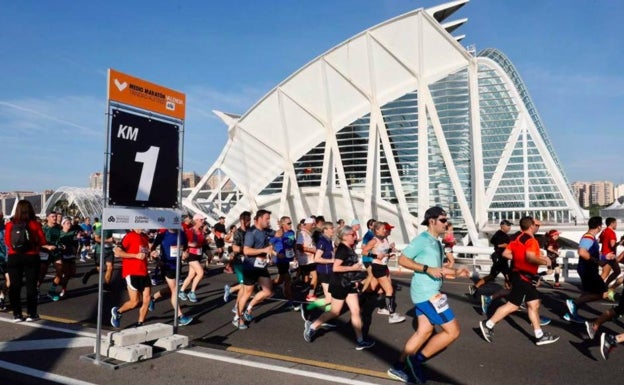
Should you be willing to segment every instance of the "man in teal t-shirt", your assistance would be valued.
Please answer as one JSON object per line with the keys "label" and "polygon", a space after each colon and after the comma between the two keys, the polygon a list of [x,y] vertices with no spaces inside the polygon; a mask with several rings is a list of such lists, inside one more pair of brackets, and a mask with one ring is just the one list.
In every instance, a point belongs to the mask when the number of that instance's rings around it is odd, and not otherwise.
{"label": "man in teal t-shirt", "polygon": [[[470,276],[469,271],[464,268],[459,269],[443,267],[444,251],[438,238],[446,232],[447,214],[442,208],[436,206],[428,209],[425,213],[422,225],[427,227],[427,231],[423,232],[413,239],[403,251],[399,259],[399,265],[414,272],[411,283],[410,292],[411,298],[415,306],[414,310],[418,318],[418,327],[416,332],[408,339],[398,360],[387,372],[390,377],[405,382],[425,383],[426,381],[421,364],[434,355],[449,346],[460,335],[460,327],[447,301],[446,295],[440,292],[443,277]],[[440,325],[442,330],[432,336],[436,325]]]}

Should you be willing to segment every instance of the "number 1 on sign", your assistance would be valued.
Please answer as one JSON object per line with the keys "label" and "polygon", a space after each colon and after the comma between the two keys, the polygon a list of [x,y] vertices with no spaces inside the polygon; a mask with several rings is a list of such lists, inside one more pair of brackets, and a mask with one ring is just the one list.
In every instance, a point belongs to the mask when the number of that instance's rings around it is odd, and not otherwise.
{"label": "number 1 on sign", "polygon": [[153,183],[160,147],[151,146],[146,152],[137,152],[134,162],[143,163],[140,179],[136,196],[136,201],[148,201]]}

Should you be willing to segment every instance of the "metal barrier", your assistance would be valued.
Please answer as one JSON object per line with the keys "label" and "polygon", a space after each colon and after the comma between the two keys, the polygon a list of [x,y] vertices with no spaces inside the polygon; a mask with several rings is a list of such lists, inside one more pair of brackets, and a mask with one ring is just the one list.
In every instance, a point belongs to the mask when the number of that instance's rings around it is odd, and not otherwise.
{"label": "metal barrier", "polygon": [[[494,247],[462,246],[455,245],[452,250],[455,256],[455,264],[470,267],[474,274],[481,276],[489,274],[490,269],[492,264],[491,255],[494,251]],[[578,255],[577,250],[562,250],[559,251],[559,256],[557,260],[562,270],[561,277],[564,281],[570,279],[579,279],[576,269],[578,262]],[[401,271],[401,267],[398,264],[398,258],[393,258],[389,260],[388,265],[391,270]],[[540,266],[538,272],[544,272],[547,270],[546,266]],[[546,251],[542,250],[544,256]]]}

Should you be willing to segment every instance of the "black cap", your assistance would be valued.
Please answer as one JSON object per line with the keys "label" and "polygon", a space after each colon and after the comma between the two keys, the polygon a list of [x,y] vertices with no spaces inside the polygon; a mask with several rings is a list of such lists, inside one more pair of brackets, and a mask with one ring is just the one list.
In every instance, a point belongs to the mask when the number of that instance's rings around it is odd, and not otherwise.
{"label": "black cap", "polygon": [[505,219],[506,220],[502,220],[500,223],[501,227],[503,225],[512,226],[513,224],[509,221]]}
{"label": "black cap", "polygon": [[437,218],[442,215],[446,215],[446,213],[442,208],[438,206],[434,206],[434,207],[429,208],[425,213],[424,219],[421,225],[427,226],[428,224],[429,219],[432,219]]}

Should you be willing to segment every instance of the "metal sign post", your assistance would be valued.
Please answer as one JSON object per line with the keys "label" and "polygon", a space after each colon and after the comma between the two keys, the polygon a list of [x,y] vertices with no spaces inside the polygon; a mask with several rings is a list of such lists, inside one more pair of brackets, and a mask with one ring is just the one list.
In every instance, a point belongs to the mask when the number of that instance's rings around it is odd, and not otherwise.
{"label": "metal sign post", "polygon": [[[102,218],[102,231],[113,229],[130,229],[181,228],[181,184],[183,165],[183,137],[186,99],[183,93],[110,69],[108,73],[108,100],[106,126],[106,143],[104,163],[103,188],[104,206]],[[101,356],[104,256],[104,239],[102,235],[98,289],[98,312],[95,354],[82,357],[99,365],[103,363]],[[174,312],[174,327],[177,326],[177,308]],[[179,276],[179,264],[175,276]]]}

